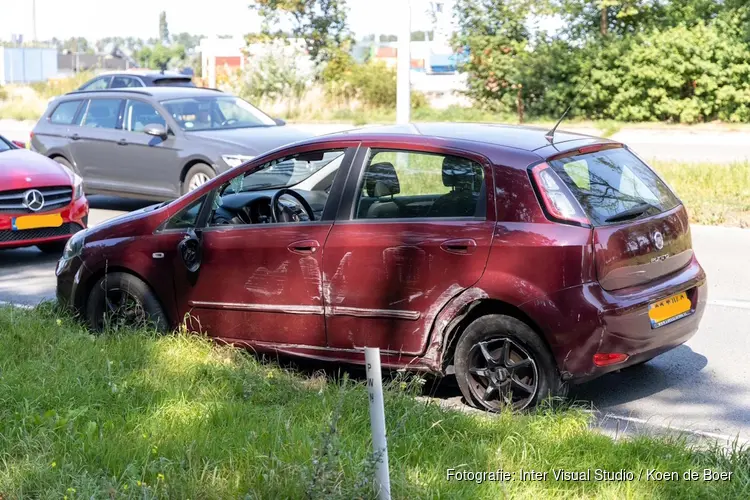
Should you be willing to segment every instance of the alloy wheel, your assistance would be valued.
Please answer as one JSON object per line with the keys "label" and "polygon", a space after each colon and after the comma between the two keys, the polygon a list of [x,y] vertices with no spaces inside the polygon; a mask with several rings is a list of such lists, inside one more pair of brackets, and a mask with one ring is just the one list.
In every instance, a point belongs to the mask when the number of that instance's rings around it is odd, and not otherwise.
{"label": "alloy wheel", "polygon": [[102,319],[102,325],[107,329],[114,331],[125,328],[134,328],[143,327],[148,324],[148,316],[140,300],[134,295],[127,290],[119,288],[110,288],[105,291],[104,300],[105,306]]}
{"label": "alloy wheel", "polygon": [[191,177],[188,187],[190,191],[194,190],[210,180],[209,176],[203,172],[199,172]]}
{"label": "alloy wheel", "polygon": [[515,410],[522,410],[531,404],[537,393],[539,378],[536,362],[525,349],[509,338],[495,338],[479,342],[471,348],[469,359],[469,387],[472,394],[482,405],[491,410],[498,410],[505,407],[510,407]]}

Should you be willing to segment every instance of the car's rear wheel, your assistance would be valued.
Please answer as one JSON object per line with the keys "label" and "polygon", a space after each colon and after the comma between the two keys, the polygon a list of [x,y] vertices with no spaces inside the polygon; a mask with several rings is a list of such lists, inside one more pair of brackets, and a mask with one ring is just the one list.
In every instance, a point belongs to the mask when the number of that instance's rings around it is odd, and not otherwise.
{"label": "car's rear wheel", "polygon": [[90,328],[97,332],[127,328],[152,328],[162,332],[167,329],[168,321],[159,300],[147,284],[137,277],[127,273],[116,272],[103,276],[94,286],[89,295],[86,310],[86,317]]}
{"label": "car's rear wheel", "polygon": [[521,410],[533,407],[548,397],[564,396],[566,387],[562,382],[553,357],[542,340],[531,327],[519,319],[504,315],[486,315],[477,319],[467,326],[459,340],[454,355],[455,374],[460,389],[467,403],[479,409],[496,412],[506,408]]}
{"label": "car's rear wheel", "polygon": [[209,165],[202,163],[198,163],[191,167],[186,174],[182,189],[183,195],[198,188],[205,183],[215,177],[216,173]]}
{"label": "car's rear wheel", "polygon": [[62,254],[65,247],[66,241],[56,242],[41,244],[36,245],[39,250],[45,253],[49,254],[58,255]]}

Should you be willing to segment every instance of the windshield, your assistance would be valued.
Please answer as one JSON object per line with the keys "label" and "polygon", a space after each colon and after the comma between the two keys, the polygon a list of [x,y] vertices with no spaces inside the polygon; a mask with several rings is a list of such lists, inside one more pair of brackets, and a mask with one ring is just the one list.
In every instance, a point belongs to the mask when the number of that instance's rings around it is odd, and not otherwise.
{"label": "windshield", "polygon": [[185,98],[163,101],[163,105],[176,121],[182,130],[191,131],[245,128],[252,127],[275,126],[275,121],[244,100],[232,96],[221,95],[214,97],[203,97]]}
{"label": "windshield", "polygon": [[324,176],[337,170],[343,159],[345,150],[330,150],[323,152],[302,153],[282,158],[265,163],[258,170],[231,179],[222,192],[222,195],[234,193],[253,191],[267,189],[275,189],[293,186],[304,181],[321,170],[327,170],[320,175]]}
{"label": "windshield", "polygon": [[0,152],[9,151],[7,150],[15,149],[2,137],[0,137]]}

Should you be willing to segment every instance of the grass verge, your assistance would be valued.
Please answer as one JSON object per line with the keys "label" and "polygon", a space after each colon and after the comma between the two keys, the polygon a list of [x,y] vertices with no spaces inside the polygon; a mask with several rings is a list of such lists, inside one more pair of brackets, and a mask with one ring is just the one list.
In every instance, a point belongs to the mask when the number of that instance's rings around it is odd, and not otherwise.
{"label": "grass verge", "polygon": [[[185,334],[157,337],[145,332],[94,337],[47,304],[30,311],[0,307],[0,497],[5,498],[358,498],[372,497],[367,391],[361,383],[318,376],[305,376],[260,362],[242,350],[217,346],[203,338]],[[419,402],[412,397],[416,384],[399,380],[389,383],[386,402],[393,498],[549,498],[747,498],[750,491],[750,452],[739,450],[729,453],[691,450],[680,440],[641,438],[617,442],[589,430],[587,414],[576,410],[540,410],[534,414],[488,416],[462,413]],[[649,469],[682,474],[693,469],[703,477],[704,469],[733,473],[730,481],[646,481]],[[466,471],[506,471],[516,474],[511,482],[446,480],[449,468]],[[555,481],[553,471],[561,468],[571,471],[592,470],[592,481]],[[633,472],[631,481],[594,481],[595,469]],[[546,481],[519,481],[520,469],[547,473]]]}
{"label": "grass verge", "polygon": [[692,222],[709,225],[726,225],[744,227],[750,227],[750,162],[733,163],[724,165],[718,164],[686,163],[653,161],[649,164],[657,170],[674,189],[686,206]]}

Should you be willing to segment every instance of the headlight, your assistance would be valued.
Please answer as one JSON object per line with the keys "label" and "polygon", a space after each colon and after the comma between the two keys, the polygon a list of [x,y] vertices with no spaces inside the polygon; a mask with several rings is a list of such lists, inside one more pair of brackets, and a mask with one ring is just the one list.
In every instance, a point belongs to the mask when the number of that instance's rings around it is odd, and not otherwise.
{"label": "headlight", "polygon": [[221,155],[223,160],[229,167],[233,168],[241,165],[255,158],[255,156],[242,155],[236,154],[230,154],[226,155]]}
{"label": "headlight", "polygon": [[82,197],[84,193],[83,188],[83,179],[78,175],[72,172],[73,182],[73,200],[76,200]]}
{"label": "headlight", "polygon": [[65,260],[71,259],[80,255],[84,246],[86,230],[81,230],[73,235],[67,242],[64,248],[63,252],[62,259]]}

